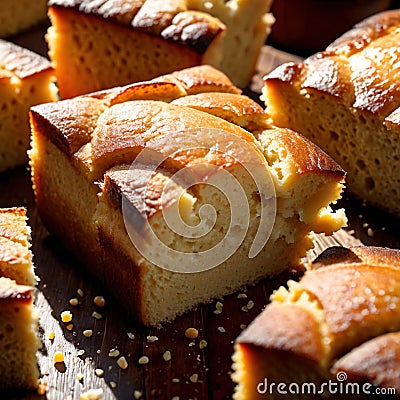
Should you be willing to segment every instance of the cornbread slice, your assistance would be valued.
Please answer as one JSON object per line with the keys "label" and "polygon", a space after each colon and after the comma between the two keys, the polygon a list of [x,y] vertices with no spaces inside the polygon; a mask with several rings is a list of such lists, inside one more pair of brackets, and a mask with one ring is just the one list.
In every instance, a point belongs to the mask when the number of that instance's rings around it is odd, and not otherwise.
{"label": "cornbread slice", "polygon": [[[307,386],[306,390],[292,393],[295,398],[314,399],[323,392],[327,398],[337,398],[338,394],[350,396],[355,393],[364,394],[359,386],[359,392],[329,392],[327,381],[348,383],[357,382],[373,384],[388,389],[400,372],[398,360],[398,333],[400,329],[400,303],[399,299],[400,277],[400,250],[375,247],[356,247],[348,249],[336,247],[327,250],[318,257],[299,282],[289,281],[288,288],[282,287],[273,293],[270,304],[266,308],[239,337],[235,344],[233,381],[237,383],[234,399],[259,399],[263,393],[265,398],[285,398],[277,389],[278,384],[300,388]],[[336,373],[341,371],[349,374],[343,379]]]}
{"label": "cornbread slice", "polygon": [[33,181],[39,212],[44,223],[108,288],[137,319],[148,326],[171,320],[195,306],[212,300],[298,265],[300,260],[313,245],[310,231],[332,233],[347,223],[343,211],[332,212],[330,205],[340,197],[345,174],[339,166],[308,140],[291,131],[268,127],[262,108],[246,97],[221,73],[207,65],[176,72],[156,79],[31,108],[32,146],[30,153]]}
{"label": "cornbread slice", "polygon": [[14,35],[21,32],[38,25],[46,20],[47,14],[47,0],[2,0],[0,11],[0,38],[5,38],[11,35]]}
{"label": "cornbread slice", "polygon": [[67,98],[112,87],[150,79],[177,70],[203,64],[210,64],[222,70],[239,86],[246,87],[252,78],[260,50],[266,39],[274,19],[268,12],[272,0],[237,0],[226,2],[219,1],[191,0],[168,1],[160,0],[144,0],[106,1],[96,2],[88,0],[69,1],[63,0],[50,0],[49,5],[49,15],[52,25],[48,31],[47,39],[49,47],[49,55],[55,68],[61,96]]}
{"label": "cornbread slice", "polygon": [[2,95],[0,99],[0,139],[1,143],[0,154],[0,172],[27,163],[27,152],[29,145],[30,130],[29,125],[29,108],[33,105],[57,100],[57,91],[54,81],[53,71],[48,60],[28,50],[6,41],[0,40],[0,91]]}
{"label": "cornbread slice", "polygon": [[0,388],[33,388],[38,386],[39,371],[36,358],[36,353],[41,346],[37,333],[38,329],[38,314],[34,307],[35,289],[36,281],[30,248],[30,228],[27,224],[26,209],[22,208],[11,208],[7,209],[0,209]]}
{"label": "cornbread slice", "polygon": [[348,173],[347,186],[354,195],[395,215],[400,215],[399,191],[400,183],[400,160],[399,121],[400,93],[398,60],[400,56],[400,10],[392,10],[375,15],[360,23],[333,43],[324,51],[307,58],[303,63],[285,64],[266,76],[263,92],[267,113],[275,125],[292,129],[302,133],[318,145],[337,161]]}

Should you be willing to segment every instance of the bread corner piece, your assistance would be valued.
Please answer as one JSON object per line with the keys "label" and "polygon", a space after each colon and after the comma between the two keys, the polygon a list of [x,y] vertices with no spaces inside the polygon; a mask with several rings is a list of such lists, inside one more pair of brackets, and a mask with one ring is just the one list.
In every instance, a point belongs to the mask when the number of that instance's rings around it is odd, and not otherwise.
{"label": "bread corner piece", "polygon": [[0,387],[6,389],[19,388],[26,389],[38,387],[39,371],[36,355],[41,346],[38,334],[38,313],[34,306],[36,279],[30,249],[30,229],[27,223],[25,208],[12,208],[10,209],[0,209]]}
{"label": "bread corner piece", "polygon": [[[205,303],[292,267],[297,268],[300,260],[313,245],[310,233],[314,231],[329,234],[341,228],[346,222],[343,210],[333,212],[330,207],[340,196],[345,174],[339,166],[308,140],[291,131],[271,128],[262,107],[241,93],[224,74],[208,65],[183,70],[149,81],[116,88],[50,104],[31,108],[32,146],[30,153],[33,181],[39,212],[48,229],[58,235],[136,318],[148,326],[171,320],[201,303]],[[249,256],[254,241],[259,247],[257,253]],[[220,255],[229,253],[228,257],[218,262]],[[216,213],[207,213],[211,205]],[[168,218],[179,215],[178,221]]]}
{"label": "bread corner piece", "polygon": [[373,16],[361,22],[330,45],[327,49],[308,58],[302,63],[289,63],[279,67],[264,78],[265,82],[263,93],[267,112],[275,125],[290,128],[305,135],[324,150],[347,171],[347,187],[356,196],[395,215],[400,216],[399,193],[400,148],[398,139],[400,107],[399,74],[397,61],[400,56],[400,49],[398,45],[400,38],[400,10],[391,10]]}
{"label": "bread corner piece", "polygon": [[[236,340],[233,358],[233,380],[237,384],[234,399],[285,398],[284,391],[296,398],[312,399],[323,394],[328,398],[337,398],[338,395],[369,394],[362,391],[362,384],[368,383],[367,389],[373,391],[373,387],[380,387],[384,389],[395,388],[398,396],[398,377],[400,372],[399,355],[400,308],[398,296],[400,285],[399,271],[400,265],[400,251],[386,248],[360,246],[348,249],[340,247],[329,248],[317,258],[299,282],[289,281],[288,287],[282,287],[274,292],[266,308]],[[328,382],[342,383],[341,392],[329,388]],[[355,387],[352,383],[359,384],[356,392],[351,392]]]}
{"label": "bread corner piece", "polygon": [[49,55],[55,68],[61,96],[67,98],[107,88],[146,80],[177,70],[204,64],[210,64],[222,70],[240,87],[245,87],[250,83],[262,45],[264,44],[273,23],[273,18],[269,12],[271,0],[242,0],[229,2],[196,0],[186,0],[174,1],[152,0],[143,1],[129,0],[122,3],[107,0],[101,3],[85,0],[71,2],[63,0],[50,0],[49,5],[49,16],[52,24],[48,32]]}
{"label": "bread corner piece", "polygon": [[1,143],[0,154],[0,172],[8,169],[27,164],[28,160],[27,153],[30,141],[29,108],[34,105],[57,100],[57,89],[55,85],[55,78],[49,61],[37,54],[7,41],[0,40],[0,90],[2,94],[0,101],[0,139]]}

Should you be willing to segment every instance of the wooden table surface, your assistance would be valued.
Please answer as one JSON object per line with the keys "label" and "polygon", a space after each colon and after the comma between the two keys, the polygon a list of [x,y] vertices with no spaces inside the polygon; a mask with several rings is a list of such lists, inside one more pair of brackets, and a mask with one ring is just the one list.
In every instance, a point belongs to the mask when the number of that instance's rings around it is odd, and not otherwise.
{"label": "wooden table surface", "polygon": [[[80,394],[91,389],[103,389],[103,399],[172,399],[177,396],[181,399],[230,399],[234,388],[231,378],[231,359],[234,341],[245,325],[249,324],[265,306],[272,291],[287,281],[289,274],[284,274],[272,280],[266,280],[247,290],[247,298],[237,298],[237,293],[220,300],[223,304],[223,310],[221,314],[214,313],[217,303],[201,306],[160,329],[149,329],[135,323],[92,276],[88,275],[76,259],[69,255],[60,242],[45,230],[36,209],[30,182],[29,172],[26,167],[0,175],[0,207],[26,206],[32,231],[32,242],[37,275],[40,279],[36,304],[40,313],[40,330],[43,337],[43,348],[38,355],[39,365],[48,389],[46,395],[40,396],[35,393],[0,393],[0,399],[79,399]],[[350,226],[331,237],[316,237],[316,249],[310,253],[310,259],[330,245],[340,244],[347,245],[359,243],[392,247],[399,247],[398,221],[381,212],[346,197],[340,204],[346,207]],[[259,68],[252,85],[253,92],[260,91],[262,75],[280,63],[294,57],[265,45],[260,60]],[[117,358],[108,355],[111,349],[118,349],[128,362],[128,369],[122,370],[116,363]],[[60,312],[70,310],[73,315],[73,330],[68,330],[65,323],[61,323]],[[196,340],[186,338],[184,332],[188,327],[196,327],[200,333]],[[54,365],[53,354],[59,349],[65,354],[65,362],[61,365]],[[105,296],[106,304],[104,308],[95,307],[92,299],[98,295]],[[148,365],[138,365],[138,359],[145,354],[149,359]],[[246,313],[242,309],[251,299],[255,306]],[[87,329],[93,329],[93,336],[87,339],[82,332]],[[70,306],[69,300],[75,297],[79,299],[79,306]],[[164,361],[163,355],[168,350],[171,354],[171,361]],[[55,339],[50,341],[47,336],[51,330],[55,332]],[[95,310],[103,316],[97,320],[91,315]],[[205,340],[208,346],[200,348],[200,340]],[[37,50],[37,42],[32,40],[32,48]],[[26,36],[20,43],[30,43]],[[77,377],[80,373],[84,376],[80,382]],[[38,51],[43,51],[44,47],[42,42]]]}

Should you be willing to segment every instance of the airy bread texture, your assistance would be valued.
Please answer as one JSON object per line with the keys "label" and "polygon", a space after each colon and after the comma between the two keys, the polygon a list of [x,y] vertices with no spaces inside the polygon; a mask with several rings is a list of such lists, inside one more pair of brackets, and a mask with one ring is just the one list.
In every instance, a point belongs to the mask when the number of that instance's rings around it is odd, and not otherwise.
{"label": "airy bread texture", "polygon": [[[386,389],[396,388],[398,397],[398,379],[400,375],[399,351],[400,309],[399,288],[400,251],[384,248],[360,246],[348,249],[340,247],[329,248],[317,258],[299,282],[289,281],[288,288],[282,287],[273,293],[270,304],[266,308],[238,338],[235,345],[233,379],[237,384],[234,399],[287,398],[277,390],[277,384],[282,383],[288,388],[291,383],[301,388],[303,384],[315,385],[316,391],[292,393],[290,398],[315,399],[320,390],[325,388],[324,397],[337,398],[338,394],[344,394],[343,398],[349,398],[357,392],[330,392],[326,382],[360,383],[359,394],[367,396],[367,392],[362,392],[361,383],[370,383],[367,389],[373,390],[372,385]],[[336,375],[341,372],[346,375]]]}
{"label": "airy bread texture", "polygon": [[25,164],[28,160],[27,153],[30,139],[29,114],[29,108],[34,105],[57,100],[57,89],[54,83],[55,78],[49,61],[35,53],[6,41],[0,40],[0,90],[2,94],[0,100],[0,139],[1,143],[0,154],[0,172]]}
{"label": "airy bread texture", "polygon": [[[171,320],[200,303],[205,303],[292,267],[298,267],[299,261],[312,246],[310,231],[332,233],[347,223],[343,210],[333,212],[328,206],[340,197],[345,174],[339,166],[308,140],[293,132],[269,127],[261,107],[240,92],[225,75],[209,66],[201,66],[179,71],[153,80],[31,108],[32,146],[30,153],[33,182],[39,211],[44,222],[109,289],[135,317],[148,326]],[[250,257],[254,242],[259,251]]]}
{"label": "airy bread texture", "polygon": [[30,229],[27,224],[26,209],[22,208],[13,208],[9,209],[0,209],[0,388],[34,388],[38,386],[39,371],[37,363],[36,354],[41,345],[38,335],[38,315],[33,304],[35,295],[34,288],[36,281],[30,248]]}
{"label": "airy bread texture", "polygon": [[273,21],[269,11],[271,0],[232,0],[225,2],[221,1],[187,0],[172,1],[158,0],[140,0],[104,1],[80,0],[75,1],[51,0],[49,4],[49,15],[52,25],[48,32],[49,55],[55,68],[61,96],[67,98],[99,90],[146,80],[177,70],[203,64],[210,64],[222,70],[238,85],[242,87],[247,86],[253,75],[260,50],[266,39]]}
{"label": "airy bread texture", "polygon": [[360,23],[332,44],[324,51],[307,58],[303,63],[282,65],[265,77],[265,84],[263,94],[268,114],[275,125],[290,128],[305,135],[332,156],[348,172],[347,185],[352,193],[369,203],[400,216],[399,189],[400,185],[400,162],[399,119],[400,93],[399,84],[400,78],[398,64],[400,56],[400,10],[393,10],[378,14]]}
{"label": "airy bread texture", "polygon": [[0,11],[0,38],[4,38],[21,32],[40,24],[46,20],[47,14],[47,0],[2,0]]}

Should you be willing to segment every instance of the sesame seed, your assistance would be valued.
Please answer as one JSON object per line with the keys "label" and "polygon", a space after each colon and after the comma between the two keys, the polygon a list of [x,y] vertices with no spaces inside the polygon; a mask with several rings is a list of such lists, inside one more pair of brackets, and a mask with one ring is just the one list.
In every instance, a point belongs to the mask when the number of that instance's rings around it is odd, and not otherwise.
{"label": "sesame seed", "polygon": [[179,383],[180,381],[180,379],[178,378],[173,378],[171,381],[174,383]]}
{"label": "sesame seed", "polygon": [[132,333],[128,332],[127,335],[130,340],[134,340],[135,339],[135,335]]}
{"label": "sesame seed", "polygon": [[152,343],[156,341],[158,341],[158,337],[156,336],[147,336],[147,342]]}
{"label": "sesame seed", "polygon": [[81,288],[78,288],[77,293],[80,297],[83,297],[84,293]]}
{"label": "sesame seed", "polygon": [[372,228],[368,228],[367,233],[367,234],[369,237],[373,237],[374,236],[374,232]]}
{"label": "sesame seed", "polygon": [[199,348],[202,349],[204,349],[207,345],[207,341],[205,340],[201,340],[199,344]]}
{"label": "sesame seed", "polygon": [[254,307],[254,303],[251,299],[247,304],[247,309],[249,310],[253,308]]}
{"label": "sesame seed", "polygon": [[217,328],[218,331],[222,333],[225,333],[226,331],[224,327],[221,326]]}
{"label": "sesame seed", "polygon": [[117,383],[113,381],[110,381],[110,386],[113,390],[114,389],[117,387]]}

